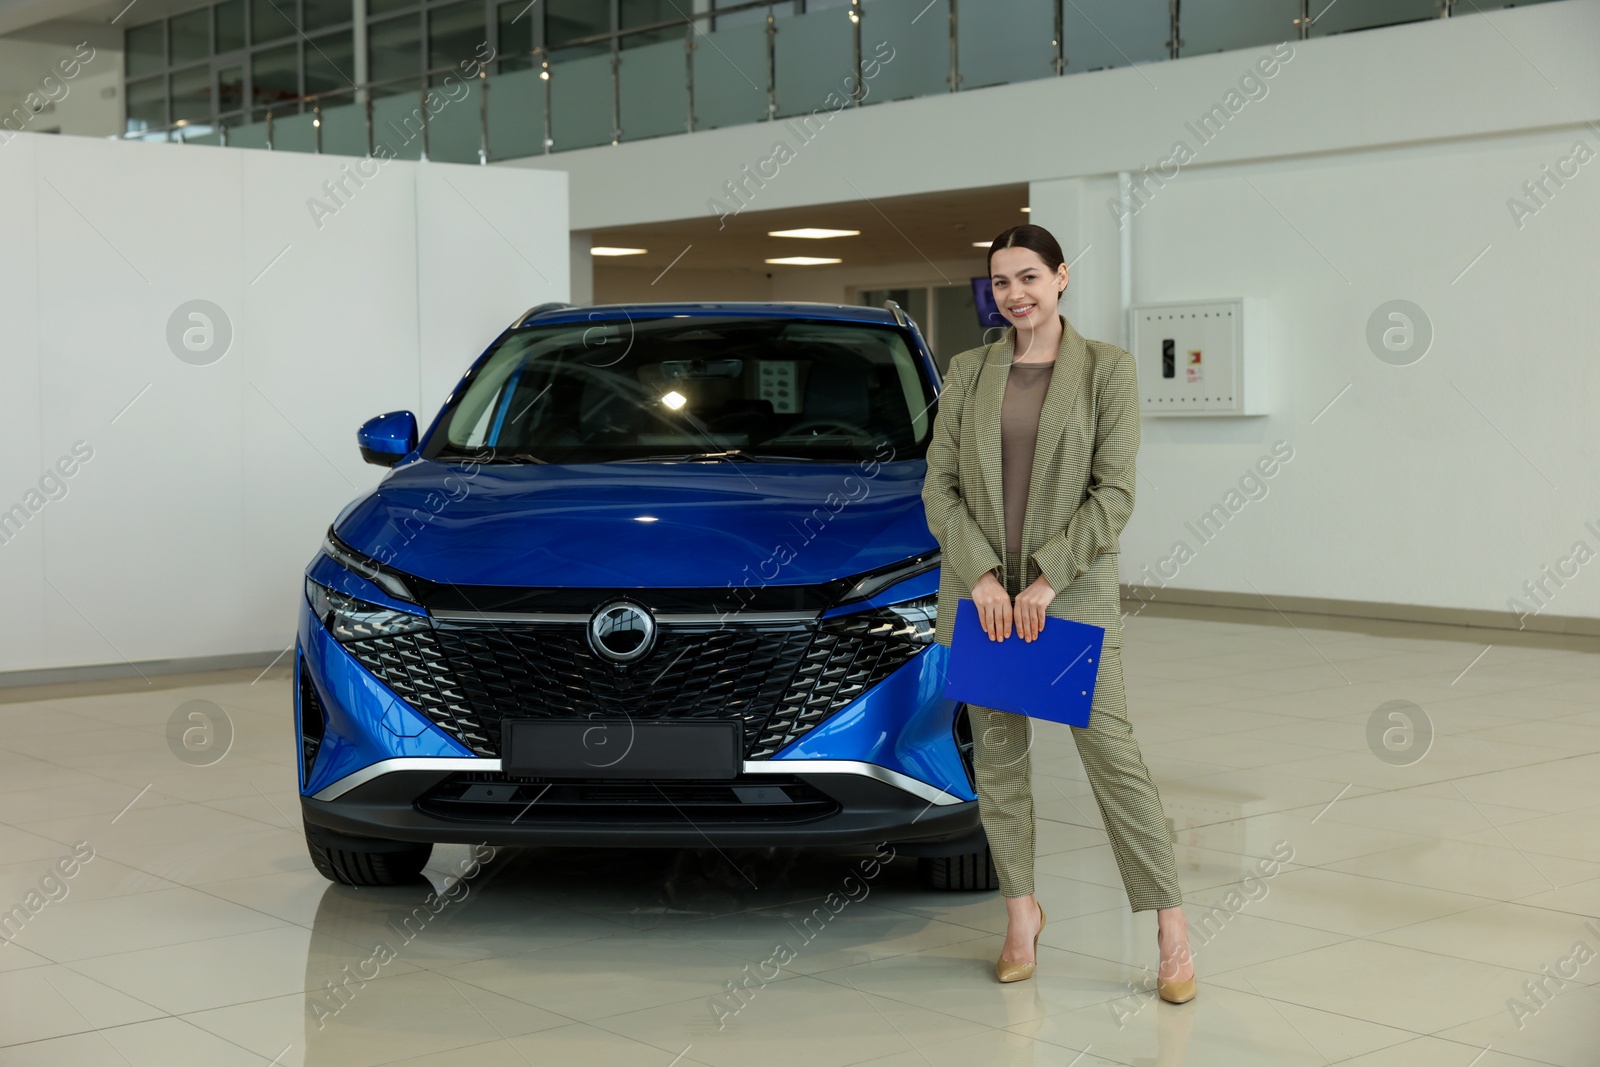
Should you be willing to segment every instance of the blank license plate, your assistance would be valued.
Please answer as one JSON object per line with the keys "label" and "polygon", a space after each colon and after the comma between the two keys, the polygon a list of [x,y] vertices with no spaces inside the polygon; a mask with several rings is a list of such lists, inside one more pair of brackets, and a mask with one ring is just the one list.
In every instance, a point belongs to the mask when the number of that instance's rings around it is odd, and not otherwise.
{"label": "blank license plate", "polygon": [[502,725],[504,744],[502,766],[505,773],[547,777],[642,779],[733,779],[742,770],[740,722],[732,721],[646,721],[596,718],[567,720],[505,720]]}

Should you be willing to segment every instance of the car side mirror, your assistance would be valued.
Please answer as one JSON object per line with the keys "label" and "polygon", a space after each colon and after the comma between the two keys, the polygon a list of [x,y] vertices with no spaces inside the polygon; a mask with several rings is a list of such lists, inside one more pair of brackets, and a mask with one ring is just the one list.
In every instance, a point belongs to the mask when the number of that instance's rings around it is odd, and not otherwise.
{"label": "car side mirror", "polygon": [[381,466],[392,467],[402,458],[416,448],[418,435],[416,419],[412,412],[403,410],[383,414],[368,420],[358,429],[358,441],[363,461]]}

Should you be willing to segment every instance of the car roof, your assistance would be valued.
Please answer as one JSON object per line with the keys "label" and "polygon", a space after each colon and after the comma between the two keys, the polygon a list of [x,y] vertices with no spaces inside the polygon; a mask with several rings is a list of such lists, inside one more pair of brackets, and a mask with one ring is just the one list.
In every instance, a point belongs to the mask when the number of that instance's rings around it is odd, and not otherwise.
{"label": "car roof", "polygon": [[563,305],[543,305],[530,310],[517,323],[517,327],[572,322],[619,321],[638,318],[733,316],[740,317],[844,320],[896,325],[896,317],[891,309],[857,305],[799,301],[717,301],[698,302],[623,303],[579,306]]}

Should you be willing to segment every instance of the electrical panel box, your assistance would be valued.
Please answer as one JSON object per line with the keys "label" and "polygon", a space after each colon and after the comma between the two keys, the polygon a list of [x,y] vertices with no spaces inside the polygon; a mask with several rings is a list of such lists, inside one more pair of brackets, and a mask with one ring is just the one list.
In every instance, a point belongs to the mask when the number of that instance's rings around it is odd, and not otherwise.
{"label": "electrical panel box", "polygon": [[1243,298],[1215,301],[1141,305],[1130,308],[1130,350],[1135,360],[1143,415],[1200,416],[1267,415],[1266,389],[1265,308],[1262,300]]}

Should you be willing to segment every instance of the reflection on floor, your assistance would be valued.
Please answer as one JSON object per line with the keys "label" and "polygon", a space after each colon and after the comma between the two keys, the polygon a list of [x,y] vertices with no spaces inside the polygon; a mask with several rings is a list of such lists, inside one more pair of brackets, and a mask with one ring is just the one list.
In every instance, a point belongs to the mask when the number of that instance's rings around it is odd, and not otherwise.
{"label": "reflection on floor", "polygon": [[[311,869],[299,828],[287,682],[283,669],[0,692],[0,974],[0,1065],[548,1065],[1055,1065],[1465,1067],[1600,1064],[1600,776],[1600,658],[1580,645],[1473,643],[1458,630],[1301,620],[1297,628],[1252,612],[1201,618],[1130,618],[1123,658],[1133,720],[1172,824],[1201,984],[1195,1002],[1168,1006],[1146,991],[1157,956],[1152,912],[1131,914],[1067,727],[1041,725],[1034,751],[1039,893],[1050,914],[1036,980],[1001,987],[991,979],[1004,919],[998,896],[924,892],[909,860],[894,861],[867,884],[849,883],[855,860],[811,853],[499,850],[474,873],[468,846],[436,848],[425,885],[384,891],[333,887]],[[172,722],[234,732],[225,757],[203,767],[176,759],[167,739]],[[190,700],[220,704],[228,721],[209,725],[177,713]]]}

